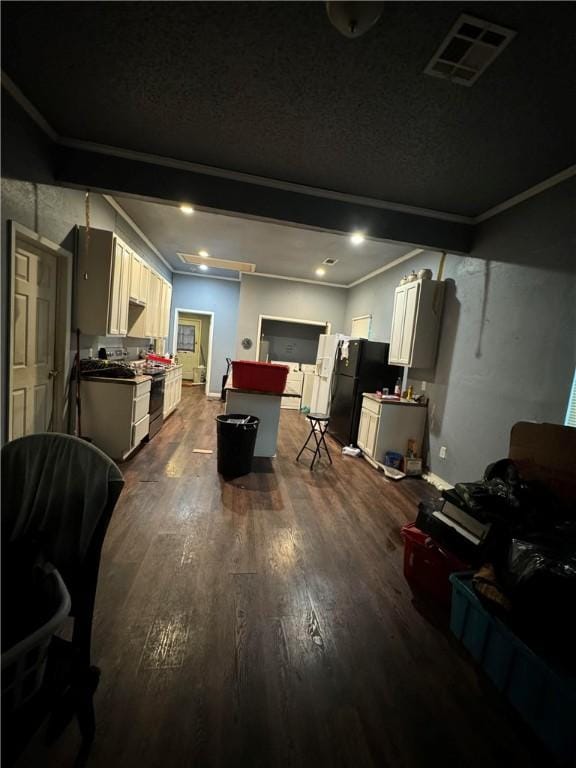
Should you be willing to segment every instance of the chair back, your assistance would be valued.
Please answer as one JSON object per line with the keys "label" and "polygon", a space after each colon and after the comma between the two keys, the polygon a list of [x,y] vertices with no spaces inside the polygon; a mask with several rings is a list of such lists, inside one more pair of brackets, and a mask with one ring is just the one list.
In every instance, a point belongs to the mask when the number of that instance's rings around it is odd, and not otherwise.
{"label": "chair back", "polygon": [[40,549],[44,557],[58,569],[71,595],[73,615],[85,614],[90,626],[102,545],[111,515],[124,483],[122,475],[115,463],[99,449],[87,442],[70,435],[54,433],[40,433],[19,438],[3,446],[1,452],[2,484],[2,548],[29,544]]}

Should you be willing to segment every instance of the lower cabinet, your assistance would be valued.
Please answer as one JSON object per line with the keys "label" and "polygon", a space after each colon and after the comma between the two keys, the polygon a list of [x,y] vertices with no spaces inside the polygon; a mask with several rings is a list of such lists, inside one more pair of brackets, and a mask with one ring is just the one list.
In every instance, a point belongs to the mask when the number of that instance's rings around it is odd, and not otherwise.
{"label": "lower cabinet", "polygon": [[82,428],[83,436],[90,438],[94,444],[115,460],[121,461],[127,458],[148,435],[149,421],[149,406],[151,382],[149,378],[138,377],[134,379],[106,379],[102,378],[86,379],[81,381]]}
{"label": "lower cabinet", "polygon": [[415,441],[417,453],[420,457],[422,451],[427,412],[427,407],[400,402],[388,401],[379,402],[368,396],[364,396],[362,406],[357,443],[365,455],[379,463],[384,463],[386,451],[392,451],[405,455],[409,440]]}
{"label": "lower cabinet", "polygon": [[180,402],[182,389],[182,364],[169,368],[166,373],[164,394],[163,417],[165,418],[173,412]]}
{"label": "lower cabinet", "polygon": [[291,370],[288,375],[285,388],[285,392],[295,395],[299,395],[300,397],[283,397],[281,400],[281,409],[288,409],[299,410],[301,405],[301,398],[303,388],[304,374],[301,372]]}
{"label": "lower cabinet", "polygon": [[371,457],[375,457],[378,431],[379,419],[379,414],[376,414],[365,408],[362,408],[357,441],[357,445],[361,448],[364,453]]}

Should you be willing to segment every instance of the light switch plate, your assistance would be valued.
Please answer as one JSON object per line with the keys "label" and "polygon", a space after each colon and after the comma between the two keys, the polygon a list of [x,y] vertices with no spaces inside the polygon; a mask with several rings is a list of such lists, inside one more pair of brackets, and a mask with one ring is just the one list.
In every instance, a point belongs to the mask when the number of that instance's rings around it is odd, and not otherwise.
{"label": "light switch plate", "polygon": [[447,454],[447,450],[446,446],[442,446],[439,451],[439,457],[442,459],[446,459]]}

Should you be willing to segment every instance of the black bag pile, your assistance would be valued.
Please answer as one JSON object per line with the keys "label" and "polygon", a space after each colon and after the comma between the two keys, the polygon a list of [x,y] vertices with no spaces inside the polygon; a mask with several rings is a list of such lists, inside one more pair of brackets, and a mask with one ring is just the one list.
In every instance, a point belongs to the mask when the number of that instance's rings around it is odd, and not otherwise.
{"label": "black bag pile", "polygon": [[[506,622],[517,635],[536,652],[546,656],[566,670],[576,673],[576,623],[571,619],[576,603],[576,508],[569,514],[559,506],[553,497],[523,481],[515,463],[509,459],[502,459],[488,466],[481,481],[460,484],[442,493],[442,497],[479,522],[490,526],[489,533],[479,547],[468,546],[468,551],[476,551],[467,560],[478,570],[474,578],[475,589],[488,608]],[[422,510],[418,520],[428,525]]]}

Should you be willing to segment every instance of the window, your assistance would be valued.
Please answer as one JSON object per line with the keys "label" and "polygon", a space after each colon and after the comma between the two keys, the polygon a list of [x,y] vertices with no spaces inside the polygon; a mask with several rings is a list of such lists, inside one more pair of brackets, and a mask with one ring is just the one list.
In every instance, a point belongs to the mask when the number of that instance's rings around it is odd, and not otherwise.
{"label": "window", "polygon": [[565,425],[567,426],[576,427],[576,369],[575,372],[573,382],[565,419]]}
{"label": "window", "polygon": [[186,351],[195,352],[195,325],[185,325],[179,324],[178,328],[177,349],[181,351]]}

